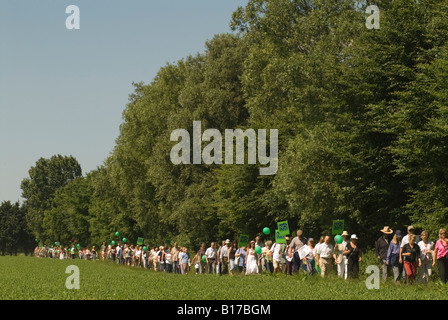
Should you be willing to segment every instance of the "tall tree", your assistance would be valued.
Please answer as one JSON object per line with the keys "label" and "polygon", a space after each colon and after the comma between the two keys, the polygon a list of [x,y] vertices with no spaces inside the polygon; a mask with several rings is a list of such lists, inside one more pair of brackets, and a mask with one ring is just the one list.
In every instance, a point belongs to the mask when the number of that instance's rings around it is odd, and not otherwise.
{"label": "tall tree", "polygon": [[56,155],[48,159],[40,158],[33,167],[29,170],[29,177],[24,179],[21,184],[22,191],[22,196],[25,200],[25,204],[27,209],[27,221],[30,229],[35,236],[41,239],[45,234],[45,230],[43,229],[44,211],[50,209],[53,198],[56,191],[71,181],[82,176],[81,166],[73,156],[66,156]]}

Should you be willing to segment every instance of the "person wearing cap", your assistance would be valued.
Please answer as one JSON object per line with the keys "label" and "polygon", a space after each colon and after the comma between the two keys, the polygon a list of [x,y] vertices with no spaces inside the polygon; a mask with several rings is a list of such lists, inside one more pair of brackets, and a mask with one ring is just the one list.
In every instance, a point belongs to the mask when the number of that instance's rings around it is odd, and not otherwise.
{"label": "person wearing cap", "polygon": [[384,281],[387,279],[389,266],[386,264],[387,252],[389,247],[391,234],[393,233],[393,230],[388,227],[390,226],[384,226],[384,228],[379,231],[383,233],[382,234],[380,238],[376,241],[375,248],[375,253],[377,257],[381,264],[382,272],[382,278]]}
{"label": "person wearing cap", "polygon": [[334,253],[334,248],[332,244],[330,244],[330,236],[326,235],[324,239],[324,243],[320,244],[316,251],[316,256],[317,266],[321,268],[321,276],[324,277],[329,274],[332,269],[332,262],[333,260],[335,265],[336,263],[336,257]]}
{"label": "person wearing cap", "polygon": [[347,257],[343,254],[346,249],[347,243],[348,245],[348,240],[350,236],[347,231],[343,231],[341,235],[343,239],[343,242],[339,244],[335,243],[334,249],[336,257],[337,269],[338,277],[346,279],[347,277]]}
{"label": "person wearing cap", "polygon": [[292,239],[289,249],[289,256],[293,258],[293,272],[297,273],[301,267],[302,264],[299,255],[298,251],[302,246],[306,245],[306,240],[303,236],[303,232],[302,230],[298,230],[297,232],[297,236]]}
{"label": "person wearing cap", "polygon": [[358,278],[359,272],[359,262],[361,261],[362,257],[362,253],[357,243],[358,238],[356,234],[352,234],[350,238],[350,243],[348,243],[345,250],[344,249],[344,254],[347,258],[347,273],[348,277],[353,278]]}
{"label": "person wearing cap", "polygon": [[222,248],[221,247],[220,258],[219,256],[221,267],[221,275],[223,274],[227,274],[228,272],[228,267],[229,249],[230,241],[231,240],[227,239],[224,244]]}
{"label": "person wearing cap", "polygon": [[401,261],[400,254],[401,250],[402,234],[400,230],[397,230],[391,242],[390,242],[386,258],[386,264],[390,265],[392,268],[394,276],[394,281],[397,283],[401,282],[400,281],[400,274],[402,273],[403,269],[403,265]]}

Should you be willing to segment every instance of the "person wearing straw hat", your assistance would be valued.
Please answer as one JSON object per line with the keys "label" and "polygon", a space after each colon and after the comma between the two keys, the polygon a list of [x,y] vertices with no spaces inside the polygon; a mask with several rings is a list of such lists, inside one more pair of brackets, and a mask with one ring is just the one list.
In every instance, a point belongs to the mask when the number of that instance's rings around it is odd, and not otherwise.
{"label": "person wearing straw hat", "polygon": [[356,234],[352,234],[350,238],[350,243],[348,243],[344,252],[344,256],[345,254],[347,258],[347,273],[348,277],[353,278],[358,278],[359,272],[359,262],[361,261],[362,257],[362,253],[357,242],[358,238]]}
{"label": "person wearing straw hat", "polygon": [[386,262],[388,249],[389,247],[391,235],[394,231],[388,226],[384,226],[384,228],[379,231],[383,233],[382,234],[380,238],[376,241],[375,248],[375,253],[377,257],[381,264],[382,270],[382,278],[384,281],[387,279],[389,266]]}
{"label": "person wearing straw hat", "polygon": [[343,254],[345,250],[348,243],[348,240],[350,236],[348,232],[347,231],[343,231],[341,235],[343,239],[343,242],[339,244],[336,243],[334,247],[334,252],[336,256],[337,269],[338,275],[341,278],[347,279],[347,259],[345,255]]}

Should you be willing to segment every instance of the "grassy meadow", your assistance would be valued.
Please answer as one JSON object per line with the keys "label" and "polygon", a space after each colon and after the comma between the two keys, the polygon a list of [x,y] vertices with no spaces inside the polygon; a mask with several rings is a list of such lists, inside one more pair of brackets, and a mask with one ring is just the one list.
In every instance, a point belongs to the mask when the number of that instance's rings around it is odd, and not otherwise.
{"label": "grassy meadow", "polygon": [[[381,283],[379,290],[366,288],[365,279],[369,275],[362,273],[359,280],[341,280],[334,275],[326,279],[315,276],[310,277],[300,274],[289,277],[283,274],[268,274],[247,276],[239,275],[229,276],[205,275],[197,275],[193,272],[187,275],[169,274],[126,266],[119,266],[110,262],[75,260],[55,260],[21,256],[0,256],[0,300],[112,300],[116,299],[133,300],[269,300],[273,299],[284,300],[330,300],[337,299],[372,300],[430,300],[447,299],[448,286],[435,279],[426,285],[415,284],[410,286],[393,284],[391,280]],[[67,266],[74,264],[79,267],[80,279],[80,289],[68,290],[65,285],[66,279],[71,275],[65,273]],[[361,264],[361,270],[365,270],[369,259]]]}

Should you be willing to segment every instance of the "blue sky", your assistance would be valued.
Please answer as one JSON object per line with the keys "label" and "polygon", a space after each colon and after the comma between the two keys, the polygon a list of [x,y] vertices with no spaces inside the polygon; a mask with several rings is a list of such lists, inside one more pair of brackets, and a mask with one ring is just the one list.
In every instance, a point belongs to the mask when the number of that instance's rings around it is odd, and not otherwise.
{"label": "blue sky", "polygon": [[[216,34],[230,32],[229,24],[232,12],[239,6],[244,6],[248,0],[77,0],[1,0],[0,8],[0,200],[22,201],[20,185],[21,181],[28,176],[28,171],[40,157],[49,158],[55,154],[72,155],[80,162],[84,173],[95,169],[102,164],[114,147],[122,119],[122,113],[128,101],[128,95],[133,91],[132,82],[150,83],[160,67],[204,50],[204,43]],[[64,24],[68,15],[64,12],[68,5],[77,5],[80,10],[80,30],[68,30]]]}

